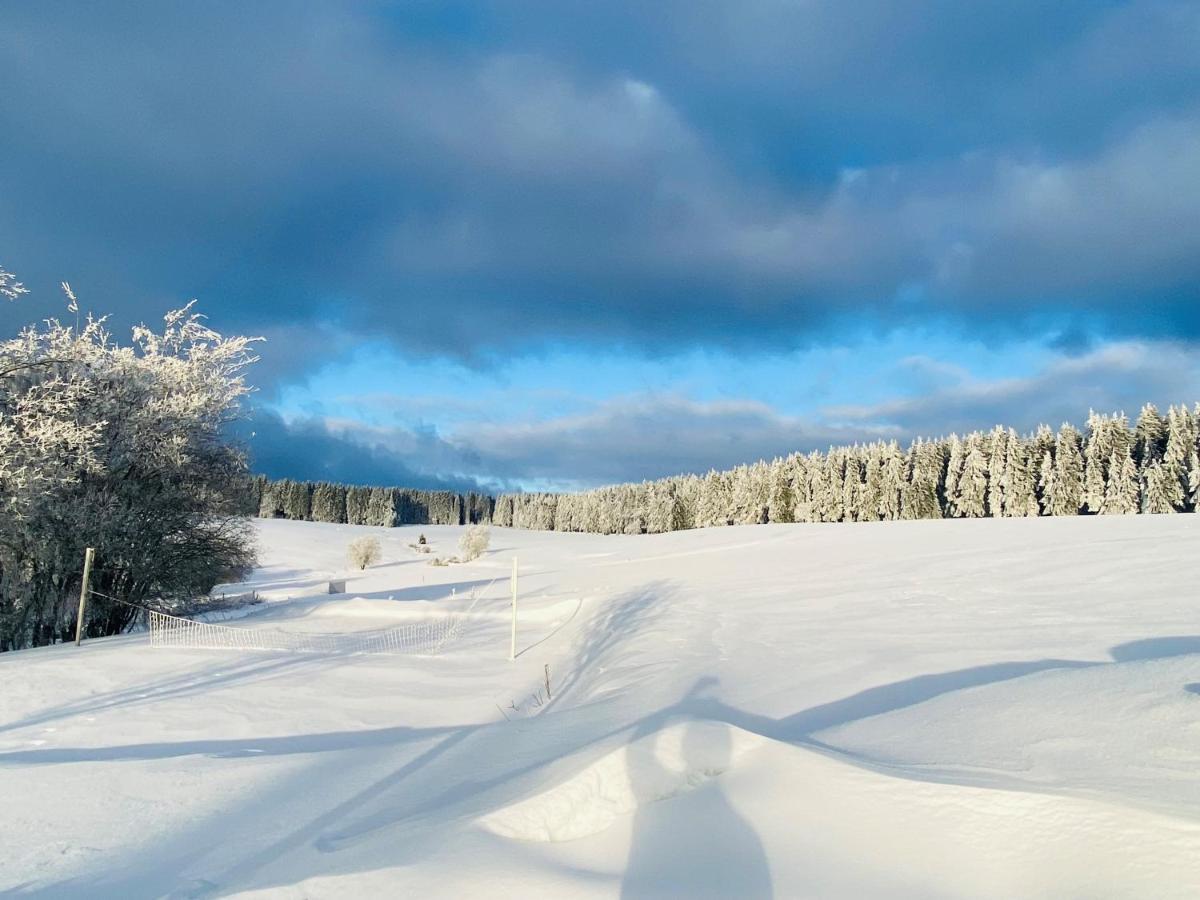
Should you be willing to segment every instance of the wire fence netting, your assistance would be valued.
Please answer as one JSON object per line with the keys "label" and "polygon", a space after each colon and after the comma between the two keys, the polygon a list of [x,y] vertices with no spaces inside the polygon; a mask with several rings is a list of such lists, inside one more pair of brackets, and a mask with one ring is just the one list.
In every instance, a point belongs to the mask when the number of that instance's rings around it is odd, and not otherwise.
{"label": "wire fence netting", "polygon": [[[266,651],[330,654],[359,654],[402,653],[432,655],[439,653],[461,636],[479,599],[476,595],[465,612],[442,614],[382,629],[329,633],[295,631],[266,627],[241,627],[183,617],[139,606],[145,614],[151,647],[167,648]],[[90,593],[121,603],[127,602],[94,592]]]}

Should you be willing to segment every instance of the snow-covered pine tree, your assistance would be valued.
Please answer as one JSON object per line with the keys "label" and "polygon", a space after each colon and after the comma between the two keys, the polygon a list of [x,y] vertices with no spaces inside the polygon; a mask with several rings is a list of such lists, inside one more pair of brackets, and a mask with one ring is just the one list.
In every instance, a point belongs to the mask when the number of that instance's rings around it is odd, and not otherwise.
{"label": "snow-covered pine tree", "polygon": [[1161,459],[1167,443],[1167,423],[1153,403],[1146,403],[1141,410],[1135,428],[1133,443],[1133,458],[1140,471],[1144,471],[1151,463]]}
{"label": "snow-covered pine tree", "polygon": [[268,481],[263,484],[260,497],[258,516],[262,518],[283,518],[284,513],[283,481]]}
{"label": "snow-covered pine tree", "polygon": [[492,498],[485,494],[477,492],[468,492],[465,499],[465,507],[466,523],[471,524],[490,523],[492,516]]}
{"label": "snow-covered pine tree", "polygon": [[824,463],[823,454],[815,450],[799,459],[795,490],[796,502],[794,510],[794,522],[816,522],[820,521],[816,503],[816,498],[819,492]]}
{"label": "snow-covered pine tree", "polygon": [[877,521],[882,517],[883,494],[883,445],[877,442],[873,442],[865,447],[862,459],[863,467],[863,480],[858,517],[859,521]]}
{"label": "snow-covered pine tree", "polygon": [[908,481],[908,473],[909,459],[893,440],[884,447],[881,474],[880,501],[879,509],[881,517],[885,520],[897,520],[902,516],[904,494]]}
{"label": "snow-covered pine tree", "polygon": [[1124,412],[1120,412],[1112,417],[1113,427],[1112,437],[1114,449],[1120,454],[1129,454],[1132,459],[1133,445],[1133,433],[1129,426],[1129,421]]}
{"label": "snow-covered pine tree", "polygon": [[573,501],[564,505],[561,496],[556,518],[556,526],[561,530],[577,532],[589,532],[588,514],[589,508],[593,501],[593,491],[580,494],[575,495]]}
{"label": "snow-covered pine tree", "polygon": [[[571,530],[583,532],[597,532],[596,513],[597,503],[595,490],[579,494],[572,505],[573,509],[570,518]],[[496,513],[492,512],[494,518]]]}
{"label": "snow-covered pine tree", "polygon": [[[649,502],[647,485],[643,483],[626,485],[620,490],[622,513],[622,533],[627,534],[640,534],[646,532],[646,518]],[[552,497],[555,495],[546,495]]]}
{"label": "snow-covered pine tree", "polygon": [[1019,436],[1014,432],[1010,432],[1006,448],[1005,473],[1006,489],[1004,514],[1009,517],[1035,517],[1039,515],[1040,509],[1037,498],[1035,479],[1035,468],[1030,454],[1034,444]]}
{"label": "snow-covered pine tree", "polygon": [[[660,481],[654,481],[647,485],[646,510],[646,534],[662,534],[671,530],[672,510],[674,503],[674,493],[671,489],[671,482],[665,479]],[[563,496],[558,499],[558,522],[559,530],[563,530]]]}
{"label": "snow-covered pine tree", "polygon": [[1150,462],[1143,474],[1143,485],[1142,511],[1151,514],[1159,514],[1176,513],[1183,507],[1185,499],[1183,486],[1174,467],[1161,459]]}
{"label": "snow-covered pine tree", "polygon": [[531,517],[529,513],[529,507],[531,502],[531,498],[529,494],[522,493],[513,496],[512,517],[512,527],[517,528],[529,528]]}
{"label": "snow-covered pine tree", "polygon": [[522,529],[531,527],[532,517],[530,510],[532,502],[532,495],[525,493],[513,496],[513,527]]}
{"label": "snow-covered pine tree", "polygon": [[344,486],[327,482],[319,482],[312,488],[311,519],[316,522],[339,523],[346,523],[346,491]]}
{"label": "snow-covered pine tree", "polygon": [[609,486],[592,492],[592,498],[588,514],[589,526],[587,530],[594,533],[609,534],[618,533],[623,526],[620,516],[615,490]]}
{"label": "snow-covered pine tree", "polygon": [[725,475],[715,470],[711,470],[702,481],[697,500],[696,519],[698,527],[710,527],[728,525],[727,512],[730,504]]}
{"label": "snow-covered pine tree", "polygon": [[1188,482],[1186,490],[1189,502],[1194,511],[1200,509],[1200,452],[1193,450],[1190,456],[1188,466]]}
{"label": "snow-covered pine tree", "polygon": [[1035,494],[1039,504],[1040,514],[1047,514],[1048,503],[1045,498],[1043,485],[1047,479],[1046,464],[1053,465],[1053,455],[1055,444],[1055,437],[1053,431],[1046,424],[1040,424],[1034,434],[1030,448],[1030,458],[1031,472],[1035,485]]}
{"label": "snow-covered pine tree", "polygon": [[686,488],[687,478],[680,478],[671,480],[669,491],[671,498],[671,516],[668,526],[668,531],[677,531],[689,529],[693,527],[688,493]]}
{"label": "snow-covered pine tree", "polygon": [[795,521],[796,496],[793,480],[797,473],[796,461],[800,456],[785,458],[775,458],[770,465],[770,488],[767,513],[768,521],[775,523],[790,523]]}
{"label": "snow-covered pine tree", "polygon": [[818,522],[814,512],[815,496],[822,466],[823,454],[817,449],[801,456],[797,463],[795,482],[795,496],[794,521],[799,522]]}
{"label": "snow-covered pine tree", "polygon": [[1048,450],[1043,452],[1041,459],[1037,467],[1037,492],[1042,515],[1051,516],[1055,514],[1053,510],[1054,499],[1059,493],[1057,477],[1053,453]]}
{"label": "snow-covered pine tree", "polygon": [[395,526],[395,491],[391,488],[376,487],[370,489],[366,513],[366,524],[376,526],[391,527]]}
{"label": "snow-covered pine tree", "polygon": [[1007,494],[1009,487],[1009,477],[1007,468],[1010,454],[1009,446],[1011,436],[1010,431],[1001,425],[996,425],[985,442],[988,473],[987,494],[987,514],[997,518],[1006,515]]}
{"label": "snow-covered pine tree", "polygon": [[1055,472],[1053,496],[1044,498],[1048,514],[1056,516],[1072,516],[1080,513],[1084,500],[1084,461],[1082,447],[1082,437],[1077,429],[1068,423],[1063,423],[1056,438],[1054,461]]}
{"label": "snow-covered pine tree", "polygon": [[258,516],[260,509],[263,491],[267,483],[266,477],[261,475],[251,477],[246,480],[246,488],[244,514],[248,516]]}
{"label": "snow-covered pine tree", "polygon": [[988,471],[985,436],[980,432],[972,432],[963,443],[963,468],[957,484],[957,490],[953,498],[953,508],[957,517],[979,518],[987,515],[987,503]]}
{"label": "snow-covered pine tree", "polygon": [[863,463],[860,445],[855,445],[846,455],[843,471],[842,500],[842,521],[852,522],[860,520],[860,514],[863,491]]}
{"label": "snow-covered pine tree", "polygon": [[1136,465],[1132,459],[1131,450],[1132,441],[1128,441],[1124,448],[1114,447],[1108,468],[1109,473],[1104,501],[1101,508],[1101,514],[1116,515],[1137,514],[1139,507],[1139,479]]}
{"label": "snow-covered pine tree", "polygon": [[577,518],[578,512],[581,508],[583,495],[576,493],[565,493],[558,496],[555,524],[555,530],[561,532],[576,532],[580,530]]}
{"label": "snow-covered pine tree", "polygon": [[813,505],[814,521],[823,522],[837,522],[842,520],[843,511],[842,504],[843,481],[845,470],[845,453],[843,449],[831,448],[828,452],[822,455],[816,474]]}
{"label": "snow-covered pine tree", "polygon": [[731,519],[737,524],[760,524],[766,521],[770,498],[770,477],[767,465],[760,462],[752,465],[742,465],[735,468],[732,473]]}
{"label": "snow-covered pine tree", "polygon": [[287,480],[283,492],[284,511],[286,518],[299,521],[306,521],[311,519],[311,486],[306,482]]}
{"label": "snow-covered pine tree", "polygon": [[1168,473],[1180,486],[1180,499],[1175,505],[1176,511],[1182,511],[1188,507],[1190,482],[1189,471],[1191,454],[1196,448],[1196,440],[1195,425],[1186,406],[1179,407],[1171,406],[1168,411],[1167,422],[1167,436],[1163,456],[1163,465],[1168,469]]}
{"label": "snow-covered pine tree", "polygon": [[[513,495],[503,494],[497,497],[493,513],[493,523],[501,527],[511,527],[513,519]],[[352,488],[347,494],[348,517],[350,522],[354,523],[354,519],[350,514],[351,506]]]}
{"label": "snow-covered pine tree", "polygon": [[429,504],[426,492],[403,488],[398,488],[395,493],[395,508],[396,512],[395,521],[398,526],[413,524],[431,524],[432,520],[429,514]]}
{"label": "snow-covered pine tree", "polygon": [[926,519],[941,518],[942,512],[938,489],[944,463],[944,455],[940,442],[918,440],[912,446],[909,452],[912,462],[910,479],[904,488],[902,500],[902,514],[905,519]]}
{"label": "snow-covered pine tree", "polygon": [[353,485],[347,487],[346,495],[347,523],[353,525],[367,525],[368,517],[367,513],[372,489],[364,486]]}
{"label": "snow-covered pine tree", "polygon": [[959,495],[959,482],[962,476],[965,454],[964,443],[957,434],[952,434],[949,439],[947,464],[944,485],[944,492],[946,508],[946,515],[952,517],[959,517],[957,502]]}
{"label": "snow-covered pine tree", "polygon": [[680,479],[676,491],[678,501],[678,524],[673,526],[673,530],[682,530],[697,527],[696,520],[696,508],[701,485],[701,481],[696,475],[687,475]]}
{"label": "snow-covered pine tree", "polygon": [[1084,452],[1085,471],[1084,480],[1084,502],[1091,513],[1100,513],[1104,506],[1108,476],[1108,466],[1113,453],[1112,426],[1108,418],[1093,411],[1089,411],[1087,426],[1087,436]]}
{"label": "snow-covered pine tree", "polygon": [[1042,460],[1047,452],[1053,453],[1056,443],[1055,433],[1047,424],[1039,424],[1032,440],[1031,457],[1037,460]]}

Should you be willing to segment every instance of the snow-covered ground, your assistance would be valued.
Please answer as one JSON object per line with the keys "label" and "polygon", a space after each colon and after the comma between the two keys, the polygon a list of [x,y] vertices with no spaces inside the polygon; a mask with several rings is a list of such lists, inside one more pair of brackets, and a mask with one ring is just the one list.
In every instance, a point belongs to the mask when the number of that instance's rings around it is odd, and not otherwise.
{"label": "snow-covered ground", "polygon": [[[251,584],[272,602],[230,626],[332,632],[375,629],[471,609],[461,634],[436,656],[151,649],[144,634],[0,656],[0,890],[39,896],[369,896],[1192,897],[1200,895],[1200,604],[1196,584],[1200,516],[734,527],[635,538],[494,530],[491,550],[475,563],[438,569],[407,547],[422,530],[441,554],[452,553],[460,528],[383,529],[261,521],[262,567]],[[324,595],[352,536],[373,530],[384,542],[382,563],[350,578],[346,596]],[[514,554],[520,559],[520,657],[510,663],[507,576]]]}

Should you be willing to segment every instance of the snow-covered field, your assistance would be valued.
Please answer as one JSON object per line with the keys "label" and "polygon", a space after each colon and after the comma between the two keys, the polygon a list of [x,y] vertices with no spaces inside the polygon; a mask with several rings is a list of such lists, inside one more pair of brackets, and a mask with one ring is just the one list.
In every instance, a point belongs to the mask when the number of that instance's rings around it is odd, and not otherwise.
{"label": "snow-covered field", "polygon": [[[1200,516],[1143,516],[726,528],[636,537],[493,531],[492,549],[474,564],[435,568],[406,546],[423,530],[440,553],[452,553],[460,528],[382,529],[261,521],[262,567],[252,584],[272,602],[231,626],[333,632],[375,629],[471,609],[460,635],[437,655],[338,655],[150,648],[145,634],[0,656],[0,890],[39,896],[364,896],[1186,897],[1200,896]],[[350,578],[348,595],[324,595],[352,535],[372,531],[384,542],[382,563]],[[508,661],[508,571],[518,555],[522,604],[518,660]]]}

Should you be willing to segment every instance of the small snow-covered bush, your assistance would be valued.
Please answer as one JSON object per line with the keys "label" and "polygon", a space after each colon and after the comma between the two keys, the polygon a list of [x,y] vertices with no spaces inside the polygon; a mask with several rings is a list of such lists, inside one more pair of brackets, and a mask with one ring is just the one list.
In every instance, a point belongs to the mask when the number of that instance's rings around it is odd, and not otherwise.
{"label": "small snow-covered bush", "polygon": [[348,559],[351,566],[360,570],[364,570],[369,566],[379,562],[381,555],[381,547],[379,539],[373,536],[363,536],[352,541],[348,547]]}
{"label": "small snow-covered bush", "polygon": [[461,537],[459,543],[459,548],[462,561],[467,562],[477,558],[488,549],[490,542],[490,529],[485,525],[480,524],[468,527]]}

